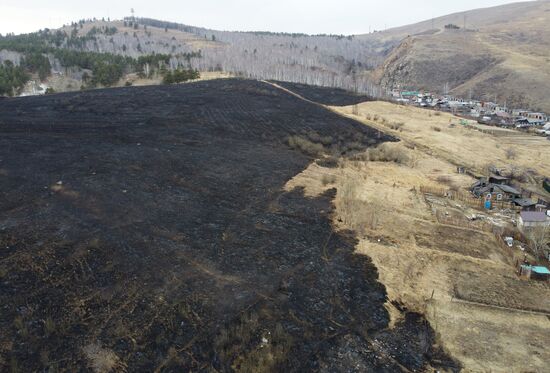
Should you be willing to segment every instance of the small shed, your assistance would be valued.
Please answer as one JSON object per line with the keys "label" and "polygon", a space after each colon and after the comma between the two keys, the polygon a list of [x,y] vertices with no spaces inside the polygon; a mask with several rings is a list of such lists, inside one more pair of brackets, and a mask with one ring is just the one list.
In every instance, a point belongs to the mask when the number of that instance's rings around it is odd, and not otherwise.
{"label": "small shed", "polygon": [[489,177],[489,183],[491,183],[499,185],[508,185],[510,181],[510,178],[498,175],[494,175]]}
{"label": "small shed", "polygon": [[530,279],[540,281],[546,281],[550,280],[550,270],[543,266],[538,266],[522,265],[520,268],[520,276]]}
{"label": "small shed", "polygon": [[513,200],[513,202],[516,206],[521,207],[522,210],[527,211],[533,211],[537,210],[537,202],[532,201],[531,199],[523,198],[517,198]]}

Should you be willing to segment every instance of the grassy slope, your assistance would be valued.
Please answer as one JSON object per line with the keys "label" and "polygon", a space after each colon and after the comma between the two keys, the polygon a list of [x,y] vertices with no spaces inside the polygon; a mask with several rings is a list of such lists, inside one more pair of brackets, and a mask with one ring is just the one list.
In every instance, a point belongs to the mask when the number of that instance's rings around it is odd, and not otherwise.
{"label": "grassy slope", "polygon": [[[381,280],[388,289],[389,300],[424,313],[438,334],[441,345],[463,364],[466,371],[524,371],[544,371],[549,356],[547,348],[549,328],[547,316],[453,301],[455,287],[466,289],[473,297],[486,299],[495,304],[512,307],[525,302],[524,296],[536,302],[533,306],[548,309],[547,295],[550,290],[547,286],[520,281],[514,276],[510,258],[498,245],[491,234],[474,229],[465,229],[438,223],[433,214],[433,208],[452,213],[457,210],[464,214],[480,213],[474,210],[450,204],[441,198],[437,204],[429,203],[418,190],[419,184],[438,185],[443,178],[465,189],[474,179],[455,173],[456,162],[482,168],[481,158],[497,164],[509,164],[500,141],[518,146],[518,157],[513,163],[531,167],[542,173],[549,171],[542,160],[550,154],[545,140],[520,134],[499,138],[459,127],[449,128],[449,120],[458,124],[458,118],[447,115],[435,116],[424,110],[378,102],[359,104],[355,116],[352,108],[332,108],[338,112],[400,137],[403,141],[392,146],[399,148],[408,155],[409,161],[402,164],[382,162],[342,161],[339,168],[329,169],[314,165],[290,181],[286,188],[304,186],[308,195],[315,196],[327,188],[338,187],[334,224],[342,228],[359,228],[363,235],[357,247],[358,252],[368,255],[378,267]],[[387,125],[394,122],[405,122],[401,132],[391,130]],[[399,314],[389,301],[386,307],[398,322]],[[375,115],[381,118],[376,122],[366,120]],[[434,131],[431,127],[439,127],[441,131]],[[351,204],[354,208],[350,210],[345,207]],[[369,214],[374,208],[376,215]]]}
{"label": "grassy slope", "polygon": [[[472,90],[473,96],[488,100],[494,100],[495,95],[499,101],[507,100],[509,104],[550,111],[550,105],[545,98],[550,94],[550,87],[542,82],[550,81],[550,53],[548,47],[550,36],[550,3],[545,1],[508,4],[503,6],[459,13],[439,18],[429,21],[390,30],[383,33],[362,36],[374,42],[396,44],[405,39],[403,43],[390,54],[384,64],[374,73],[374,77],[384,84],[390,86],[400,84],[441,91],[445,83],[449,83],[452,93],[467,96]],[[445,25],[451,23],[463,27],[465,15],[468,32],[443,30]]]}

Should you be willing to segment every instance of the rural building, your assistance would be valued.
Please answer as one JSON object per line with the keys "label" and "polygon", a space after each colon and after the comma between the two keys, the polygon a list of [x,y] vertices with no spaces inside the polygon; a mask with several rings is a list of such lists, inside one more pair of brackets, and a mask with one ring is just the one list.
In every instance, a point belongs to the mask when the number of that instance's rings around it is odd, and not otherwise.
{"label": "rural building", "polygon": [[[492,176],[489,178],[482,178],[472,185],[471,190],[474,195],[479,198],[482,197],[487,200],[498,201],[511,201],[522,198],[521,192],[513,187],[506,184],[510,179],[499,176]],[[492,179],[495,182],[491,182]]]}
{"label": "rural building", "polygon": [[519,218],[518,223],[518,227],[524,229],[534,228],[542,226],[550,226],[550,218],[545,211],[522,211]]}
{"label": "rural building", "polygon": [[537,211],[537,203],[530,199],[526,198],[518,198],[513,200],[513,203],[524,211]]}
{"label": "rural building", "polygon": [[513,117],[517,117],[515,118],[522,117],[527,117],[527,116],[530,112],[529,110],[521,109],[515,109],[511,111],[513,112],[512,113]]}
{"label": "rural building", "polygon": [[550,280],[550,271],[548,268],[541,266],[521,265],[520,270],[520,276],[530,279],[541,281],[546,281]]}
{"label": "rural building", "polygon": [[510,181],[510,178],[508,177],[498,175],[494,175],[489,177],[489,183],[501,185],[509,185]]}
{"label": "rural building", "polygon": [[547,122],[548,118],[547,118],[546,114],[538,112],[534,113],[529,113],[527,114],[527,118],[537,122],[537,123],[541,123],[541,125],[543,125]]}

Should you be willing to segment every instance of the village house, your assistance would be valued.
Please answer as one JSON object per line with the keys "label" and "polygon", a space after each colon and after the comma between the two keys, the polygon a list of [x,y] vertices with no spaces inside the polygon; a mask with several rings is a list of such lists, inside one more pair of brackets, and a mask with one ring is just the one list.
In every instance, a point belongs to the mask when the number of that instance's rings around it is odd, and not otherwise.
{"label": "village house", "polygon": [[522,230],[540,227],[543,226],[550,226],[550,218],[546,212],[542,211],[521,211],[518,221],[518,227]]}
{"label": "village house", "polygon": [[529,110],[521,109],[513,109],[512,111],[512,115],[514,118],[527,117],[530,111]]}
{"label": "village house", "polygon": [[472,185],[471,190],[474,196],[488,200],[495,201],[506,201],[513,202],[514,200],[518,200],[522,198],[521,192],[515,188],[509,185],[509,179],[505,177],[495,175],[488,178],[482,178]]}
{"label": "village house", "polygon": [[533,123],[540,123],[540,125],[545,125],[548,120],[546,114],[538,112],[533,112],[535,113],[529,113],[527,116],[528,119],[532,120]]}

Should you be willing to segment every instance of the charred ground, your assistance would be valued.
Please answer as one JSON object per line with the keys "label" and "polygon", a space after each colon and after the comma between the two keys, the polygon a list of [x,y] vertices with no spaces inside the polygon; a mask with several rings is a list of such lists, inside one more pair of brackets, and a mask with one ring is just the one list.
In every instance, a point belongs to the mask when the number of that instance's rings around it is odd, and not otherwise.
{"label": "charred ground", "polygon": [[313,200],[305,197],[300,189],[284,193],[283,185],[312,161],[311,157],[288,146],[288,137],[323,138],[326,152],[347,152],[349,143],[366,147],[387,139],[374,130],[303,101],[268,84],[242,80],[221,80],[180,86],[113,89],[0,101],[0,368],[25,371],[104,371],[111,369],[134,371],[251,371],[255,369],[294,371],[381,371],[422,370],[446,359],[433,344],[433,332],[421,317],[410,313],[395,329],[388,329],[389,316],[383,305],[387,295],[369,258],[354,254],[355,238],[351,232],[335,232],[331,225],[333,191]]}
{"label": "charred ground", "polygon": [[307,99],[324,105],[337,106],[346,106],[358,104],[362,102],[374,101],[374,98],[366,95],[358,94],[342,89],[309,85],[305,84],[279,81],[272,81],[282,87],[300,95],[301,96]]}

